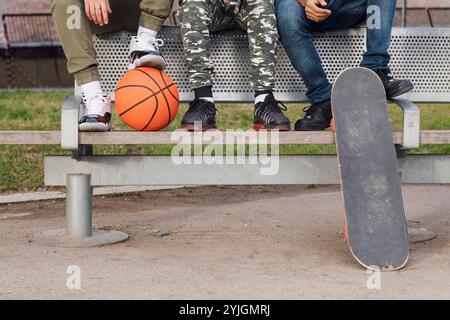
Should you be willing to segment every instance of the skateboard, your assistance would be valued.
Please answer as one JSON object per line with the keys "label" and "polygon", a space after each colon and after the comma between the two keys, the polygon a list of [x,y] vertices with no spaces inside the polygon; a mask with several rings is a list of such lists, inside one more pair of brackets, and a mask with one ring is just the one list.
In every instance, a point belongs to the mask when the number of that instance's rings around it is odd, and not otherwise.
{"label": "skateboard", "polygon": [[369,69],[359,67],[346,69],[337,78],[333,87],[331,100],[336,138],[336,143],[346,217],[347,239],[351,252],[358,262],[368,269],[386,271],[401,269],[407,263],[409,251],[406,220],[404,210],[399,170],[393,138],[393,134],[387,111],[387,101],[383,84],[377,75]]}

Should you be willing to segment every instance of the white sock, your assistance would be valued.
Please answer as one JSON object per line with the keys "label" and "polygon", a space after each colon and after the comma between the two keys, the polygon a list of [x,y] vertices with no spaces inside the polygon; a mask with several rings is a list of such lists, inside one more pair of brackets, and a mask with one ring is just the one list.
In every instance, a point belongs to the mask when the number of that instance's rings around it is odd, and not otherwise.
{"label": "white sock", "polygon": [[202,99],[212,103],[214,103],[214,98],[212,97],[201,97],[198,99]]}
{"label": "white sock", "polygon": [[261,94],[255,97],[255,105],[261,102],[264,102],[265,98],[270,94]]}
{"label": "white sock", "polygon": [[94,81],[92,82],[91,82],[81,85],[81,90],[84,95],[85,99],[86,102],[90,101],[92,98],[99,94],[101,95],[103,94],[103,90],[102,90],[100,81]]}
{"label": "white sock", "polygon": [[139,26],[137,34],[138,37],[151,37],[156,38],[158,33],[158,32],[151,29],[145,28],[141,26]]}

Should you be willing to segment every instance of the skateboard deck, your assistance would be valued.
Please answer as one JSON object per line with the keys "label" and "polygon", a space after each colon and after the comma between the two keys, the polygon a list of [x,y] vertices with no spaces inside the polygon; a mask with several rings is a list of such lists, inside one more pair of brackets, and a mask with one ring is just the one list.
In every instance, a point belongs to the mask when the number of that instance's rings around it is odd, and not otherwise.
{"label": "skateboard deck", "polygon": [[398,270],[406,264],[409,252],[406,223],[398,164],[393,138],[393,134],[387,111],[387,100],[382,82],[374,72],[365,68],[351,68],[342,72],[337,78],[333,87],[331,100],[336,136],[336,142],[346,217],[347,240],[352,253],[359,263],[372,270]]}

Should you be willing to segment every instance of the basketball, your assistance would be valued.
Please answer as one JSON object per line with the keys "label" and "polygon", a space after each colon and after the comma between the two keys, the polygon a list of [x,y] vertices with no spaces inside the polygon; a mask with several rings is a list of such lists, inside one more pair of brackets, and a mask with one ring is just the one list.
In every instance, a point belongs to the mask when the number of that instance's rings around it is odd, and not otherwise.
{"label": "basketball", "polygon": [[126,124],[132,128],[139,131],[157,131],[165,128],[172,122],[178,112],[179,104],[179,93],[177,87],[171,78],[164,72],[155,68],[145,67],[141,67],[136,69],[128,71],[117,84],[115,95],[115,105],[117,113]]}

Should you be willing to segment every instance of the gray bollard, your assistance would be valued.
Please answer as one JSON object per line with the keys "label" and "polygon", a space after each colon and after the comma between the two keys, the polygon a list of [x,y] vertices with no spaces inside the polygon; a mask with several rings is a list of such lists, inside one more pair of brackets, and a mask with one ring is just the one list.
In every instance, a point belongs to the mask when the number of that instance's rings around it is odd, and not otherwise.
{"label": "gray bollard", "polygon": [[93,190],[91,184],[91,175],[87,174],[67,174],[66,189],[67,194],[66,207],[66,235],[72,237],[92,237],[92,196]]}
{"label": "gray bollard", "polygon": [[103,230],[99,229],[93,230],[92,223],[92,203],[93,189],[91,183],[91,174],[68,174],[66,177],[66,191],[67,195],[66,202],[66,225],[65,229],[51,230],[33,235],[32,241],[41,245],[67,247],[91,247],[108,245],[127,241],[129,237],[127,233],[113,230]]}

